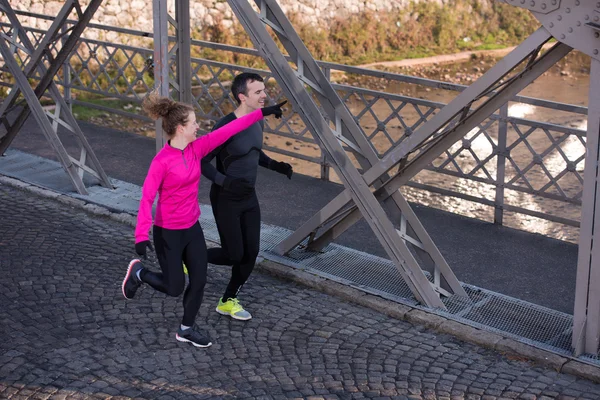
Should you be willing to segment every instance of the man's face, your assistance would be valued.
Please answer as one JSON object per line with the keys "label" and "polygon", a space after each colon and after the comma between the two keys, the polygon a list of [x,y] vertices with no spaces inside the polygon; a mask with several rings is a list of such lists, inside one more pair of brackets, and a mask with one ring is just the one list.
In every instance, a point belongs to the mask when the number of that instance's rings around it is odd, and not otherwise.
{"label": "man's face", "polygon": [[247,83],[247,89],[246,94],[240,94],[239,97],[242,103],[246,105],[251,111],[264,107],[266,96],[264,83],[259,81],[251,81]]}

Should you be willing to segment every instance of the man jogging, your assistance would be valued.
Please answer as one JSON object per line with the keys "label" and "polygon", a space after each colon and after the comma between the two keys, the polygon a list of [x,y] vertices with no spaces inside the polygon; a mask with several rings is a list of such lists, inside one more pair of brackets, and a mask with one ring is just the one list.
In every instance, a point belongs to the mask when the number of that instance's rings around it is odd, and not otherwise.
{"label": "man jogging", "polygon": [[[210,199],[222,247],[208,249],[208,262],[217,265],[232,265],[231,279],[215,310],[221,314],[228,315],[237,320],[248,320],[252,318],[251,314],[242,307],[237,298],[237,294],[252,272],[259,252],[261,216],[255,189],[258,165],[286,175],[290,180],[294,170],[290,164],[273,160],[262,151],[264,122],[258,121],[226,142],[203,158],[201,171],[204,176],[213,182],[210,192]],[[242,73],[234,78],[231,89],[233,96],[239,105],[235,111],[222,118],[213,128],[216,129],[263,107],[266,97],[264,82],[262,76],[252,73]],[[216,167],[211,164],[212,158],[216,158]]]}

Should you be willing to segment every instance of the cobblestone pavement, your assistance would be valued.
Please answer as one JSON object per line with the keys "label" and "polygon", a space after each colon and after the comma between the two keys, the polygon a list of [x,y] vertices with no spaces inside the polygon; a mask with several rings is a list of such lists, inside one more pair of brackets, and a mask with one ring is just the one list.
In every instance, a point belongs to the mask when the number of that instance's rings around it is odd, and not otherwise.
{"label": "cobblestone pavement", "polygon": [[197,320],[209,333],[214,343],[209,349],[197,349],[178,342],[173,338],[181,317],[181,299],[167,297],[143,286],[134,300],[123,300],[119,287],[128,261],[132,254],[132,228],[19,190],[0,185],[0,384],[0,398],[19,399],[141,398],[182,399],[220,398],[283,399],[291,398],[334,399],[368,398],[385,399],[543,399],[600,398],[600,385],[547,369],[462,342],[451,336],[439,334],[312,290],[256,272],[245,287],[240,299],[255,316],[248,322],[234,321],[213,311],[226,282],[228,269],[210,266],[205,300]]}

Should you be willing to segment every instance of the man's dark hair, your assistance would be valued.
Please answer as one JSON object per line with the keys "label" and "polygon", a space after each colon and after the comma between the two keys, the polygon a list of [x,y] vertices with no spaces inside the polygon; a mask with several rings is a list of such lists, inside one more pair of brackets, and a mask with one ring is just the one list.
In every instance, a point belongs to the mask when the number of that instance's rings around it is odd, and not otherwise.
{"label": "man's dark hair", "polygon": [[231,89],[233,96],[238,103],[241,104],[241,101],[237,95],[242,94],[247,95],[247,86],[249,82],[257,81],[264,82],[263,78],[259,75],[255,73],[241,73],[234,78]]}

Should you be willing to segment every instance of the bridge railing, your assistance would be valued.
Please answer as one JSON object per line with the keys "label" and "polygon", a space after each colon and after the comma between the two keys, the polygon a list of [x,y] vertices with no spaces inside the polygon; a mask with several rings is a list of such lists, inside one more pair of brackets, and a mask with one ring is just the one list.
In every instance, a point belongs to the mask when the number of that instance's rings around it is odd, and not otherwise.
{"label": "bridge railing", "polygon": [[[517,96],[438,158],[403,189],[409,200],[498,223],[535,231],[568,240],[577,240],[583,183],[586,107],[521,96]],[[140,112],[141,100],[153,88],[152,33],[95,24],[90,24],[77,51],[56,77],[56,82],[64,91],[65,98],[70,104],[103,111],[142,121],[151,121]],[[381,157],[408,137],[466,86],[406,75],[320,61],[320,66],[363,129],[367,138]],[[239,65],[234,61],[241,57],[263,66],[256,50],[197,40],[192,40],[192,88],[194,106],[206,132],[212,123],[235,108],[228,85],[234,75],[244,71],[256,72],[264,77],[270,101],[279,101],[281,94],[270,71]],[[302,172],[328,180],[336,180],[328,161],[297,114],[292,110],[282,119],[266,123],[265,149],[291,158],[302,164]],[[524,107],[535,111],[536,115],[547,116],[544,121],[534,121],[516,115],[514,111]],[[44,33],[44,29],[26,28],[35,44]],[[19,16],[51,21],[52,17],[20,11]],[[10,87],[10,76],[4,71],[0,86]],[[0,22],[0,28],[5,32],[11,28],[7,22]],[[22,62],[28,61],[23,53]]]}

